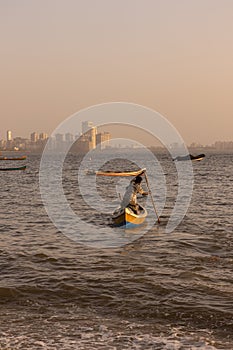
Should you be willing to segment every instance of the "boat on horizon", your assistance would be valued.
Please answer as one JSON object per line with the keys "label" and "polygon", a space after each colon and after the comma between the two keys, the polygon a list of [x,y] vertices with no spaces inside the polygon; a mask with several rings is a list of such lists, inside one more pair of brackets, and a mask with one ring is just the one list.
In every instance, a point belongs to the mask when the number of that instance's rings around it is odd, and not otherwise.
{"label": "boat on horizon", "polygon": [[10,171],[25,170],[26,169],[26,165],[18,167],[3,168],[0,168],[0,171]]}
{"label": "boat on horizon", "polygon": [[0,156],[0,161],[12,161],[21,160],[25,160],[27,157],[26,156],[14,157]]}
{"label": "boat on horizon", "polygon": [[201,161],[205,156],[205,154],[201,154],[194,156],[191,154],[187,154],[189,155],[182,156],[178,156],[174,159],[172,160],[175,161],[185,161],[189,160],[196,161]]}

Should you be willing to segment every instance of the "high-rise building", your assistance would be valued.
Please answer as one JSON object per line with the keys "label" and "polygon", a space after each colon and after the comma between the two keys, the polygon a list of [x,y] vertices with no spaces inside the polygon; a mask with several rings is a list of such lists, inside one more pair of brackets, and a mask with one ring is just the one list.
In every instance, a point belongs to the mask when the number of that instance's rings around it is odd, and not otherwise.
{"label": "high-rise building", "polygon": [[4,139],[3,141],[1,138],[0,143],[0,149],[3,149],[5,145]]}
{"label": "high-rise building", "polygon": [[33,133],[32,132],[30,136],[31,142],[37,142],[39,138],[38,133],[34,132]]}
{"label": "high-rise building", "polygon": [[110,138],[110,133],[108,132],[101,133],[97,134],[97,127],[93,125],[93,122],[89,121],[86,121],[82,122],[82,132],[81,136],[77,135],[75,136],[75,140],[76,140],[72,147],[72,151],[75,152],[79,153],[84,154],[96,148],[97,143],[102,144],[101,148],[105,148],[110,145],[109,144]]}
{"label": "high-rise building", "polygon": [[48,138],[48,134],[44,133],[40,133],[39,135],[39,139],[42,140],[44,140]]}
{"label": "high-rise building", "polygon": [[92,127],[86,134],[89,138],[90,146],[90,150],[95,149],[96,147],[96,139],[97,129],[96,127]]}
{"label": "high-rise building", "polygon": [[72,143],[74,140],[74,135],[70,133],[66,133],[65,136],[65,141],[69,143]]}
{"label": "high-rise building", "polygon": [[93,127],[93,122],[89,121],[85,121],[83,122],[82,123],[82,133],[84,134]]}
{"label": "high-rise building", "polygon": [[9,130],[7,130],[7,141],[12,141],[12,132]]}
{"label": "high-rise building", "polygon": [[85,136],[85,140],[89,142],[89,150],[95,149],[96,147],[96,139],[97,129],[93,124],[93,122],[89,121],[86,121],[82,122],[82,135]]}
{"label": "high-rise building", "polygon": [[56,133],[55,138],[56,150],[59,151],[63,150],[64,148],[65,143],[64,140],[64,134],[59,134],[61,133],[57,134]]}
{"label": "high-rise building", "polygon": [[62,134],[56,134],[55,136],[56,142],[59,142],[57,143],[62,142],[64,141],[64,135]]}
{"label": "high-rise building", "polygon": [[87,136],[85,135],[81,135],[76,141],[71,149],[80,154],[85,154],[90,151],[90,142]]}
{"label": "high-rise building", "polygon": [[96,145],[100,145],[100,149],[103,149],[109,146],[110,142],[111,136],[109,132],[104,132],[102,133],[98,133],[96,136]]}

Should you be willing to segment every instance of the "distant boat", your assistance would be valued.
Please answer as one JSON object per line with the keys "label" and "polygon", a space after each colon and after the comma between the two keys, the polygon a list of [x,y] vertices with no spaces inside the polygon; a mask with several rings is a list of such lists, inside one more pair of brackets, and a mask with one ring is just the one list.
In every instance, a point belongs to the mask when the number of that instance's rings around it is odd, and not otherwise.
{"label": "distant boat", "polygon": [[187,160],[198,161],[202,160],[205,156],[205,154],[200,154],[196,156],[194,156],[191,154],[183,156],[178,156],[174,159],[172,160],[177,161],[185,161]]}
{"label": "distant boat", "polygon": [[90,170],[86,169],[85,172],[86,175],[106,176],[112,176],[117,177],[122,176],[120,177],[137,176],[138,174],[142,174],[145,170],[146,169],[142,169],[138,171],[126,171],[124,172],[120,171],[116,172],[108,171],[100,171]]}
{"label": "distant boat", "polygon": [[19,167],[4,168],[0,168],[0,171],[10,171],[25,170],[26,169],[26,165]]}
{"label": "distant boat", "polygon": [[137,215],[130,207],[120,208],[115,211],[112,216],[113,225],[119,227],[123,226],[127,228],[134,227],[135,227],[144,223],[145,219],[147,216],[147,211],[144,207],[140,206],[139,207],[139,212]]}
{"label": "distant boat", "polygon": [[7,161],[5,160],[9,161],[24,160],[28,157],[24,156],[16,157],[4,157],[0,156],[0,161]]}
{"label": "distant boat", "polygon": [[137,177],[135,176],[142,175],[144,172],[145,174],[146,168],[135,171],[123,171],[125,172],[120,171],[116,172],[108,171],[98,171],[97,170],[96,175],[105,176],[115,176],[120,177],[118,176],[125,177],[132,176]]}

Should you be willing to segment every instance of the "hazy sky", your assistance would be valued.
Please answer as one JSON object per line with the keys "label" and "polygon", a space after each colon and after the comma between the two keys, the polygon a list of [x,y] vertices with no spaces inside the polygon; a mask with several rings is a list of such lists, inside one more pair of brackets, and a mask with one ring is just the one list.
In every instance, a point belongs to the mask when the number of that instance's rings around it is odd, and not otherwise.
{"label": "hazy sky", "polygon": [[187,144],[196,141],[206,144],[219,140],[233,140],[233,0],[63,0],[0,0],[0,36],[1,58],[0,73],[1,78],[0,91],[1,100],[0,107],[0,134],[5,138],[6,129],[12,130],[14,136],[20,135],[26,137],[33,131],[50,133],[59,123],[79,109],[104,102],[119,101],[132,102],[147,106],[154,109],[166,117],[178,130]]}

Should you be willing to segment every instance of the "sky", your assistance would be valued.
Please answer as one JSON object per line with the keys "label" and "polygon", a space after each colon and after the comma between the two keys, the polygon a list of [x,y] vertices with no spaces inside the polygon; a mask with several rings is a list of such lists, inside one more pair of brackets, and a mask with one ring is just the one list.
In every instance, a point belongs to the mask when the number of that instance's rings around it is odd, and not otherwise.
{"label": "sky", "polygon": [[32,131],[51,133],[63,120],[81,109],[97,104],[116,101],[131,102],[154,109],[168,119],[180,133],[186,143],[199,142],[203,144],[211,144],[218,140],[233,141],[233,94],[233,0],[0,0],[0,43],[1,55],[0,74],[1,78],[0,91],[0,138],[5,138],[6,130],[11,129],[14,136],[28,137]]}

